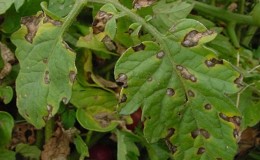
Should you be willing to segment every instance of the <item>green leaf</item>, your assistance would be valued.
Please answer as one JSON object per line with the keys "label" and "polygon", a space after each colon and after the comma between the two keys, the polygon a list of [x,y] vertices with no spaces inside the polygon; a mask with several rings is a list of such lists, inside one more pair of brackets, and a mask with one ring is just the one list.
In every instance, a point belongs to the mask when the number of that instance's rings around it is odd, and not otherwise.
{"label": "green leaf", "polygon": [[1,149],[0,147],[0,154],[1,152],[0,156],[0,160],[16,160],[16,155],[15,157],[16,153],[15,152],[5,149]]}
{"label": "green leaf", "polygon": [[76,113],[74,109],[69,109],[65,108],[64,112],[61,113],[61,120],[64,128],[67,129],[72,128],[74,125],[76,121]]}
{"label": "green leaf", "polygon": [[241,76],[228,62],[217,58],[213,50],[206,48],[203,44],[213,39],[217,35],[213,32],[208,30],[199,22],[188,20],[186,22],[183,20],[176,23],[171,29],[172,34],[167,37],[161,38],[160,44],[149,41],[144,42],[138,46],[130,48],[120,57],[115,67],[115,77],[116,81],[123,84],[123,88],[120,93],[121,101],[121,114],[131,114],[141,106],[143,110],[144,128],[144,134],[147,140],[151,142],[155,142],[162,138],[166,138],[170,151],[173,153],[176,160],[190,159],[215,159],[219,158],[231,160],[236,153],[237,145],[236,140],[232,133],[236,133],[240,122],[239,112],[227,95],[235,93],[239,91]]}
{"label": "green leaf", "polygon": [[62,39],[65,28],[67,24],[61,24],[60,22],[52,20],[40,13],[35,16],[25,18],[21,21],[24,23],[20,29],[12,35],[11,40],[17,46],[16,53],[17,59],[19,60],[20,66],[20,71],[16,80],[17,104],[20,114],[29,122],[33,124],[36,128],[40,128],[45,125],[45,121],[55,115],[58,110],[60,101],[67,103],[71,96],[71,89],[76,74],[75,59],[75,55],[68,46]]}
{"label": "green leaf", "polygon": [[186,2],[181,2],[183,1],[179,0],[172,2],[167,2],[167,0],[161,0],[154,6],[153,7],[153,11],[154,15],[152,21],[151,19],[151,23],[155,26],[163,33],[164,33],[177,21],[184,18],[189,14],[193,7],[194,6]]}
{"label": "green leaf", "polygon": [[110,92],[101,89],[88,87],[82,87],[79,85],[75,85],[71,99],[71,103],[78,108],[76,114],[77,119],[81,125],[85,128],[90,130],[102,132],[106,132],[114,129],[118,124],[117,120],[118,118],[116,114],[115,113],[115,108],[117,104],[117,100],[114,94]]}
{"label": "green leaf", "polygon": [[104,58],[109,58],[111,54],[112,55],[115,55],[115,53],[108,51],[105,45],[102,41],[104,39],[105,35],[105,33],[101,33],[97,35],[94,35],[92,31],[92,29],[90,26],[89,31],[90,29],[90,33],[84,37],[80,37],[77,43],[77,47],[81,47],[90,49],[96,52],[94,53]]}
{"label": "green leaf", "polygon": [[68,14],[72,8],[75,2],[75,0],[51,0],[49,1],[48,10],[49,10],[57,16],[61,18],[67,16],[65,15],[69,15]]}
{"label": "green leaf", "polygon": [[117,130],[116,135],[117,133],[117,149],[118,147],[117,155],[117,159],[120,160],[138,160],[138,158],[140,154],[138,148],[135,143],[135,141],[138,141],[137,137],[134,136],[136,135],[130,134],[132,133]]}
{"label": "green leaf", "polygon": [[0,0],[0,15],[6,12],[11,6],[14,2],[14,0]]}
{"label": "green leaf", "polygon": [[13,96],[13,91],[11,87],[9,86],[4,86],[6,87],[0,86],[0,99],[6,104],[7,104],[12,100]]}
{"label": "green leaf", "polygon": [[6,112],[0,111],[0,135],[1,139],[0,144],[0,148],[4,148],[7,144],[8,145],[11,139],[12,134],[12,130],[14,126],[14,122],[13,118],[10,114]]}
{"label": "green leaf", "polygon": [[15,151],[16,149],[16,152],[21,154],[24,157],[31,159],[39,160],[40,159],[41,151],[37,146],[33,146],[28,144],[25,144],[21,143],[17,145]]}
{"label": "green leaf", "polygon": [[24,3],[26,1],[24,0],[14,0],[14,4],[16,11],[18,11]]}
{"label": "green leaf", "polygon": [[79,135],[76,135],[76,136],[73,141],[74,141],[74,143],[76,147],[77,152],[80,153],[80,160],[82,159],[83,160],[84,158],[89,156],[88,147],[86,144]]}

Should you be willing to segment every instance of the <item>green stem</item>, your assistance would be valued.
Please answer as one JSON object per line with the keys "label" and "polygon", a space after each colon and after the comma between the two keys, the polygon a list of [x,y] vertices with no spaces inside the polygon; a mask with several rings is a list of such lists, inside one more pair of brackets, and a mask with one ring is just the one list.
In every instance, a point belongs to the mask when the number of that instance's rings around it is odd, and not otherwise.
{"label": "green stem", "polygon": [[259,24],[255,23],[253,20],[252,16],[245,15],[234,13],[231,12],[224,9],[219,8],[214,6],[208,5],[204,3],[195,1],[193,0],[186,0],[189,2],[194,4],[194,9],[205,14],[205,15],[212,16],[221,20],[228,22],[232,21],[238,24],[245,24],[259,26]]}
{"label": "green stem", "polygon": [[126,15],[134,21],[137,22],[143,26],[150,34],[154,36],[154,38],[160,42],[164,41],[163,40],[162,36],[164,36],[161,33],[150,24],[146,22],[143,18],[140,17],[124,6],[119,3],[118,1],[114,0],[87,0],[90,2],[99,3],[103,4],[110,3],[114,5],[117,9],[126,13]]}
{"label": "green stem", "polygon": [[88,0],[76,0],[76,1],[72,9],[69,13],[65,18],[65,20],[62,26],[61,31],[63,33],[69,28],[80,12],[85,5],[86,7],[87,1]]}
{"label": "green stem", "polygon": [[257,31],[258,27],[254,26],[249,26],[249,27],[244,36],[243,37],[241,44],[247,47],[249,47],[249,45],[251,41],[254,36],[255,32]]}
{"label": "green stem", "polygon": [[240,45],[235,31],[236,23],[234,22],[229,22],[227,27],[227,31],[231,40],[233,44],[236,48],[240,48]]}
{"label": "green stem", "polygon": [[245,13],[244,12],[245,6],[245,0],[239,0],[238,4],[239,3],[238,13],[239,12],[241,14]]}
{"label": "green stem", "polygon": [[42,148],[44,137],[43,130],[36,130],[36,140],[35,144],[39,149],[43,149]]}
{"label": "green stem", "polygon": [[53,135],[53,134],[55,122],[53,118],[52,118],[46,122],[45,129],[45,134],[44,132],[45,136],[45,144]]}

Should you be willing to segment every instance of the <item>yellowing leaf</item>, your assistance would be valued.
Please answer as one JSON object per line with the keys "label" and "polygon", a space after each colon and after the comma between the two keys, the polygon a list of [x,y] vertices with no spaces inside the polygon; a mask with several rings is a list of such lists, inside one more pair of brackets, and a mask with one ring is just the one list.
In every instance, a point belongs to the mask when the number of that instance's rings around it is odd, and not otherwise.
{"label": "yellowing leaf", "polygon": [[52,117],[57,112],[61,101],[67,103],[71,96],[71,90],[74,79],[76,75],[75,59],[75,55],[68,46],[62,39],[62,37],[64,30],[64,26],[58,21],[52,20],[45,16],[41,13],[34,16],[22,19],[23,24],[20,30],[19,30],[12,35],[12,42],[17,46],[16,55],[20,64],[20,72],[16,80],[17,104],[20,114],[29,122],[33,124],[36,128],[40,128],[45,125],[45,121]]}

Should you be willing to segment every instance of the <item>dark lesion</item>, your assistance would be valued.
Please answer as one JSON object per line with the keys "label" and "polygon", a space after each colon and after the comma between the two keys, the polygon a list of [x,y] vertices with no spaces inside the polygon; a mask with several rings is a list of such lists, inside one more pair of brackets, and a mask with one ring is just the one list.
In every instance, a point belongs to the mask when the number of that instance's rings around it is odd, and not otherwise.
{"label": "dark lesion", "polygon": [[224,63],[223,60],[215,59],[217,58],[211,58],[213,59],[205,60],[205,65],[208,67],[213,67],[218,64],[223,64]]}
{"label": "dark lesion", "polygon": [[198,45],[200,39],[203,37],[214,34],[214,31],[210,30],[206,30],[205,32],[198,32],[197,30],[193,30],[189,32],[185,37],[181,44],[183,45],[181,46],[188,47],[193,47],[197,45]]}
{"label": "dark lesion", "polygon": [[176,69],[180,72],[181,77],[182,77],[187,80],[190,80],[192,82],[197,82],[197,77],[189,72],[188,69],[181,65],[176,65]]}
{"label": "dark lesion", "polygon": [[110,125],[111,121],[115,120],[116,119],[112,113],[102,112],[100,113],[98,113],[93,116],[93,117],[101,126],[102,127],[108,127]]}
{"label": "dark lesion", "polygon": [[177,146],[173,145],[171,141],[170,140],[171,138],[174,134],[175,133],[175,129],[173,128],[169,128],[168,131],[168,133],[165,138],[165,142],[168,148],[173,155],[177,150]]}
{"label": "dark lesion", "polygon": [[135,52],[141,51],[145,49],[145,45],[142,43],[141,43],[137,45],[132,47]]}

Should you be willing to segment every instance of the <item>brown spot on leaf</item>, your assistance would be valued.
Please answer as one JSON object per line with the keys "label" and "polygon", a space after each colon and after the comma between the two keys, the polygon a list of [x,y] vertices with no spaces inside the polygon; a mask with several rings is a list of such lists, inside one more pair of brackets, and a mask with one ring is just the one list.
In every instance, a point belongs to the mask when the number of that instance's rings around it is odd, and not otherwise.
{"label": "brown spot on leaf", "polygon": [[34,38],[36,34],[38,29],[38,25],[40,22],[43,16],[43,14],[41,14],[37,16],[32,16],[24,17],[21,19],[21,23],[25,25],[27,28],[27,32],[28,32],[25,36],[25,38],[28,42],[32,43],[33,42],[33,38]]}
{"label": "brown spot on leaf", "polygon": [[195,30],[193,30],[191,31],[187,34],[182,42],[182,45],[185,47],[193,47],[197,45],[199,41],[202,37],[210,35],[214,33],[213,31],[209,30],[208,30],[204,32],[199,32]]}
{"label": "brown spot on leaf", "polygon": [[60,21],[54,20],[49,17],[50,16],[45,16],[43,20],[43,23],[51,23],[56,26],[61,26],[62,24],[62,22]]}
{"label": "brown spot on leaf", "polygon": [[239,133],[238,129],[234,129],[233,132],[234,139],[235,137],[236,139],[239,138]]}
{"label": "brown spot on leaf", "polygon": [[111,14],[103,11],[99,11],[95,17],[93,23],[92,22],[93,33],[96,34],[103,32],[105,28],[105,26],[108,20],[109,20],[114,16]]}
{"label": "brown spot on leaf", "polygon": [[165,138],[165,139],[169,139],[170,138],[174,135],[175,129],[173,128],[169,128],[168,131],[168,133],[166,137]]}
{"label": "brown spot on leaf", "polygon": [[120,103],[123,103],[127,101],[127,97],[126,94],[122,94],[122,96],[120,100]]}
{"label": "brown spot on leaf", "polygon": [[211,104],[206,104],[204,107],[205,109],[210,110],[212,108]]}
{"label": "brown spot on leaf", "polygon": [[99,113],[94,115],[95,120],[97,120],[99,124],[103,127],[105,127],[109,126],[109,125],[113,119],[114,121],[115,119],[115,117],[110,113],[105,112],[101,112]]}
{"label": "brown spot on leaf", "polygon": [[243,77],[240,73],[239,77],[234,80],[234,83],[238,86],[236,87],[240,87],[239,88],[243,86],[242,84],[243,80]]}
{"label": "brown spot on leaf", "polygon": [[63,97],[62,100],[62,101],[64,104],[68,104],[68,102],[69,102],[67,97]]}
{"label": "brown spot on leaf", "polygon": [[151,77],[150,77],[146,80],[149,82],[150,82],[154,79]]}
{"label": "brown spot on leaf", "polygon": [[43,61],[43,63],[47,64],[48,62],[48,58],[45,58],[41,61]]}
{"label": "brown spot on leaf", "polygon": [[8,75],[11,71],[12,70],[12,66],[11,64],[15,61],[15,57],[14,55],[8,47],[4,44],[0,42],[0,51],[1,55],[4,65],[0,71],[0,79],[2,79]]}
{"label": "brown spot on leaf", "polygon": [[145,45],[142,43],[138,44],[140,45],[134,46],[132,47],[134,51],[136,51],[137,52],[145,49]]}
{"label": "brown spot on leaf", "polygon": [[167,88],[166,93],[168,96],[173,96],[175,93],[174,89],[172,88]]}
{"label": "brown spot on leaf", "polygon": [[229,117],[222,113],[219,113],[220,118],[221,118],[226,121],[229,121]]}
{"label": "brown spot on leaf", "polygon": [[49,71],[45,71],[44,76],[44,82],[45,84],[49,84],[50,82]]}
{"label": "brown spot on leaf", "polygon": [[139,9],[143,7],[147,7],[151,5],[155,2],[157,1],[155,0],[134,0],[133,3],[133,5],[135,9]]}
{"label": "brown spot on leaf", "polygon": [[197,152],[197,154],[202,154],[207,150],[203,147],[200,147]]}
{"label": "brown spot on leaf", "polygon": [[217,64],[223,64],[223,60],[219,60],[215,58],[211,58],[213,59],[207,60],[205,62],[206,66],[209,67],[213,67]]}
{"label": "brown spot on leaf", "polygon": [[108,36],[106,35],[102,40],[103,43],[109,51],[116,51],[117,50],[117,46],[115,42]]}
{"label": "brown spot on leaf", "polygon": [[127,78],[128,78],[126,74],[122,73],[121,72],[118,76],[118,78],[116,80],[117,84],[125,88],[126,86],[127,88]]}
{"label": "brown spot on leaf", "polygon": [[181,75],[184,79],[189,80],[192,82],[196,82],[197,80],[197,78],[192,74],[188,71],[189,70],[184,67],[180,65],[176,65],[176,69],[179,70]]}
{"label": "brown spot on leaf", "polygon": [[53,106],[49,104],[47,104],[47,109],[48,115],[44,116],[43,119],[45,121],[47,121],[51,119],[53,115],[52,114]]}
{"label": "brown spot on leaf", "polygon": [[168,139],[165,140],[165,141],[168,148],[173,155],[177,150],[177,147],[171,143],[172,142]]}
{"label": "brown spot on leaf", "polygon": [[156,55],[156,56],[158,59],[162,59],[165,55],[164,51],[159,51]]}
{"label": "brown spot on leaf", "polygon": [[191,132],[192,139],[193,137],[195,139],[198,135],[202,135],[203,137],[207,139],[211,137],[210,136],[209,132],[204,129],[197,129]]}
{"label": "brown spot on leaf", "polygon": [[71,83],[74,83],[74,81],[76,77],[76,72],[74,71],[70,71],[69,75],[69,79]]}
{"label": "brown spot on leaf", "polygon": [[200,134],[207,139],[211,137],[210,136],[209,132],[204,129],[200,129]]}
{"label": "brown spot on leaf", "polygon": [[189,91],[187,93],[189,97],[195,97],[195,93],[191,90],[187,90]]}

